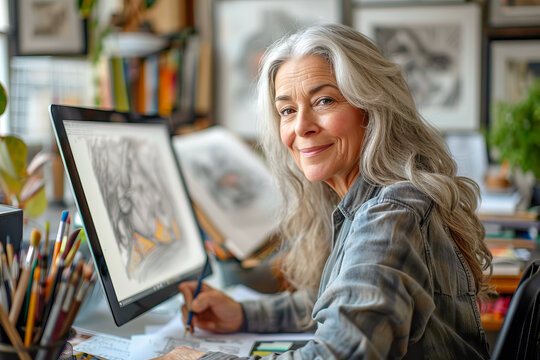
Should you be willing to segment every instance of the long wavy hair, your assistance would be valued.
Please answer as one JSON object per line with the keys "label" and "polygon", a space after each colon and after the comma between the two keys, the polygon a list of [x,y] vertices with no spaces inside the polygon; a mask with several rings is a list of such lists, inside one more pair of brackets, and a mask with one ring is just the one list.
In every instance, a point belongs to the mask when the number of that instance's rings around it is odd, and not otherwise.
{"label": "long wavy hair", "polygon": [[330,252],[331,214],[340,200],[336,193],[324,182],[312,183],[305,178],[280,140],[279,115],[274,105],[275,91],[275,76],[281,65],[289,59],[312,55],[320,56],[331,64],[339,89],[348,102],[366,112],[368,119],[359,165],[361,174],[367,181],[384,186],[407,180],[430,197],[455,243],[463,254],[473,274],[479,296],[488,293],[487,278],[483,276],[483,270],[490,268],[491,255],[484,242],[485,230],[475,213],[479,197],[479,187],[473,180],[456,175],[457,167],[442,136],[421,118],[399,67],[385,58],[371,41],[358,32],[344,25],[331,24],[313,26],[279,40],[266,51],[260,66],[258,85],[258,98],[260,134],[260,144],[265,153],[270,167],[277,179],[285,200],[282,217],[282,230],[285,250],[280,263],[286,279],[296,288],[317,288],[325,262]]}

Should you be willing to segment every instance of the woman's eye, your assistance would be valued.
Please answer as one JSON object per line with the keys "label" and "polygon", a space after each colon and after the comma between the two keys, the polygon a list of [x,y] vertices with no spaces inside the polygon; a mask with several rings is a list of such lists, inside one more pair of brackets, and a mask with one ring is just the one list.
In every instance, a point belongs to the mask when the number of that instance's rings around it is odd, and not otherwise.
{"label": "woman's eye", "polygon": [[332,98],[326,97],[318,100],[317,104],[320,105],[328,105],[333,103],[335,101]]}
{"label": "woman's eye", "polygon": [[292,108],[285,108],[281,110],[280,113],[283,116],[287,116],[293,113],[294,112]]}

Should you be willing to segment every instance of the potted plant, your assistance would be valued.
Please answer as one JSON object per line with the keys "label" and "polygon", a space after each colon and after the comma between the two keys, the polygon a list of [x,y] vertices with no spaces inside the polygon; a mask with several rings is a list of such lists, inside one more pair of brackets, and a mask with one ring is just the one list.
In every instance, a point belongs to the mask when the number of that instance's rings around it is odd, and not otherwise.
{"label": "potted plant", "polygon": [[497,103],[492,112],[492,122],[488,131],[488,142],[495,151],[499,160],[507,160],[512,169],[519,169],[524,173],[532,173],[535,180],[532,193],[531,205],[540,205],[540,80],[535,80],[529,88],[525,97],[520,101],[516,103]]}
{"label": "potted plant", "polygon": [[[27,166],[28,149],[25,143],[19,138],[12,136],[0,136],[0,188],[1,202],[8,205],[16,206],[24,210],[25,216],[32,217],[36,217],[45,211],[47,204],[47,200],[45,194],[45,183],[43,178],[41,169],[49,158],[48,154],[42,152],[37,154]],[[4,112],[7,105],[7,97],[5,89],[0,82],[0,117]]]}

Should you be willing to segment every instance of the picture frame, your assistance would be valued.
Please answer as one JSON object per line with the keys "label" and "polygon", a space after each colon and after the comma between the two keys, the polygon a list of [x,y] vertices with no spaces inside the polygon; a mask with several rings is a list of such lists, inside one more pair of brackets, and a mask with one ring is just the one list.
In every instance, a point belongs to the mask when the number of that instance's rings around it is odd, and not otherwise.
{"label": "picture frame", "polygon": [[224,127],[218,125],[202,130],[173,137],[173,145],[178,157],[186,182],[187,187],[195,205],[195,210],[198,215],[199,221],[215,243],[222,244],[239,260],[243,260],[250,256],[265,244],[277,231],[279,225],[277,215],[282,205],[282,196],[262,158],[237,135]]}
{"label": "picture frame", "polygon": [[87,43],[86,22],[79,15],[75,0],[19,0],[14,2],[16,20],[12,23],[17,24],[15,31],[15,47],[16,55],[22,56],[29,55],[83,55],[87,53]]}
{"label": "picture frame", "polygon": [[212,12],[214,28],[213,44],[214,62],[214,111],[215,122],[233,130],[245,138],[252,139],[257,135],[255,88],[255,81],[259,61],[265,49],[276,40],[283,35],[315,23],[343,23],[342,12],[343,0],[218,0],[213,2]]}
{"label": "picture frame", "polygon": [[481,38],[481,8],[475,3],[459,4],[419,6],[385,7],[357,7],[353,9],[353,26],[374,41],[386,57],[400,65],[416,102],[420,113],[426,120],[442,132],[455,131],[470,131],[478,129],[480,120]]}
{"label": "picture frame", "polygon": [[495,27],[518,26],[540,26],[540,1],[536,0],[532,3],[522,4],[523,2],[512,0],[489,0],[488,7],[489,5],[489,25]]}
{"label": "picture frame", "polygon": [[488,70],[489,74],[487,87],[488,91],[488,99],[486,112],[489,120],[489,115],[492,108],[497,102],[516,102],[522,99],[527,89],[531,84],[533,79],[540,78],[540,36],[535,39],[530,38],[516,39],[494,39],[489,41],[489,61]]}

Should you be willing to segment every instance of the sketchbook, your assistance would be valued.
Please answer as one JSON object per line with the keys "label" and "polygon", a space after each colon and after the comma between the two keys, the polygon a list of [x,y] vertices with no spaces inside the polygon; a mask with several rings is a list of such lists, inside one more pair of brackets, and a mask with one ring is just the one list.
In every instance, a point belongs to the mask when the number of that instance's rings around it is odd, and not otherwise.
{"label": "sketchbook", "polygon": [[270,236],[275,233],[278,225],[277,215],[282,204],[281,195],[261,157],[231,131],[219,126],[214,126],[207,129],[184,135],[178,135],[173,138],[173,143],[200,223],[207,232],[211,228],[209,235],[213,240],[222,242],[239,260],[243,260],[263,245]]}

